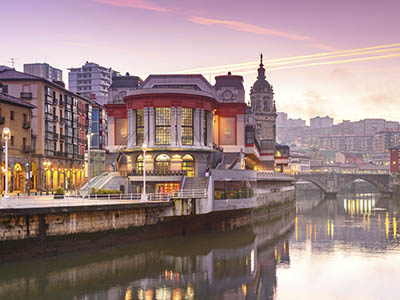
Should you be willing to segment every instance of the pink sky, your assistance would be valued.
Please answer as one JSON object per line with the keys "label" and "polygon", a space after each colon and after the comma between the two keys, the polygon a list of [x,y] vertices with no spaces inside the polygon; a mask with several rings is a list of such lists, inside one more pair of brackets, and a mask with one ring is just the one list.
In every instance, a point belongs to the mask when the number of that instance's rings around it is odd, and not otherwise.
{"label": "pink sky", "polygon": [[[263,0],[246,1],[174,0],[167,1],[135,0],[16,0],[2,2],[1,7],[2,40],[0,54],[0,64],[10,65],[10,58],[16,58],[15,69],[22,70],[23,63],[44,61],[64,70],[64,80],[68,79],[66,68],[80,66],[88,60],[119,71],[139,75],[144,79],[150,74],[167,73],[199,68],[254,62],[243,69],[234,69],[233,73],[244,74],[247,95],[256,77],[256,63],[260,52],[264,53],[265,61],[275,59],[392,44],[398,44],[389,50],[346,56],[318,59],[313,58],[306,62],[292,62],[284,68],[266,63],[268,80],[274,87],[278,110],[287,112],[292,117],[308,118],[315,115],[331,115],[338,121],[345,119],[354,120],[379,117],[400,121],[400,113],[396,106],[400,100],[400,74],[399,1],[345,0],[332,1],[306,0],[300,2],[296,0],[273,1]],[[213,83],[215,74],[203,70],[203,75]],[[230,67],[218,69],[219,75],[229,71]]]}

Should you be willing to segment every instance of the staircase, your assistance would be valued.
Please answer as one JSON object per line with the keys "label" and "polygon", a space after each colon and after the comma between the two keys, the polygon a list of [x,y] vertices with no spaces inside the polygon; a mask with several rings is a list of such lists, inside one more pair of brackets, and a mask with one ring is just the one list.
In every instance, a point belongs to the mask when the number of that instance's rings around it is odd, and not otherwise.
{"label": "staircase", "polygon": [[188,191],[192,191],[196,190],[200,191],[201,190],[205,191],[207,190],[209,177],[199,177],[195,178],[191,177],[186,177],[184,182],[182,190],[183,192]]}
{"label": "staircase", "polygon": [[[117,172],[105,172],[93,178],[91,178],[90,183],[90,188],[94,188],[99,189],[104,187],[113,177],[118,176],[119,176],[119,173]],[[84,184],[79,191],[81,195],[86,196],[88,193],[88,183]]]}

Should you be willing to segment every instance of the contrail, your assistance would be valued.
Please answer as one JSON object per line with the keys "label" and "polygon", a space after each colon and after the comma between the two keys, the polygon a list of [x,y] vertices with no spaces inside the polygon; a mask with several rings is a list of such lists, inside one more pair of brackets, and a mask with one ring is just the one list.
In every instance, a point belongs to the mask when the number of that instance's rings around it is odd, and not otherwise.
{"label": "contrail", "polygon": [[[324,62],[312,63],[297,65],[274,68],[269,69],[269,71],[274,71],[287,69],[303,67],[316,66],[321,65],[338,64],[342,63],[353,62],[371,60],[382,59],[387,58],[396,57],[400,56],[400,52],[396,54],[384,55],[378,56],[366,57],[350,59],[343,60],[339,60]],[[251,70],[253,71],[249,71],[241,73],[242,74],[249,74],[254,73],[257,71],[255,70]]]}
{"label": "contrail", "polygon": [[[300,59],[289,61],[278,62],[272,63],[268,63],[267,70],[268,71],[272,70],[271,66],[285,65],[298,63],[303,62],[319,60],[324,59],[336,58],[340,57],[361,55],[388,52],[400,51],[400,47],[398,48],[392,48],[384,49],[369,51],[364,51],[358,52],[351,54],[343,54],[333,55],[321,57],[312,58],[304,59]],[[246,66],[233,68],[229,69],[230,71],[234,70],[237,72],[243,70],[255,69],[252,71],[256,72],[256,68],[255,70],[256,65],[251,65],[253,66]],[[219,73],[222,71],[220,70],[212,70],[208,72],[204,72],[207,74],[214,74]],[[243,74],[243,71],[238,73]]]}
{"label": "contrail", "polygon": [[[313,58],[322,58],[325,56],[340,54],[351,53],[385,48],[379,51],[382,51],[387,48],[395,47],[399,47],[400,43],[391,44],[375,46],[339,51],[326,52],[308,55],[297,56],[284,58],[273,59],[265,60],[265,63],[269,65],[276,62],[285,61],[290,61],[302,59]],[[242,63],[236,64],[231,64],[215,66],[209,67],[197,68],[179,71],[172,73],[182,73],[205,72],[216,71],[220,69],[222,71],[229,68],[231,69],[239,67],[244,68],[245,66],[249,66],[253,67],[259,63],[259,61],[253,61],[251,62]],[[356,53],[352,55],[357,55]]]}

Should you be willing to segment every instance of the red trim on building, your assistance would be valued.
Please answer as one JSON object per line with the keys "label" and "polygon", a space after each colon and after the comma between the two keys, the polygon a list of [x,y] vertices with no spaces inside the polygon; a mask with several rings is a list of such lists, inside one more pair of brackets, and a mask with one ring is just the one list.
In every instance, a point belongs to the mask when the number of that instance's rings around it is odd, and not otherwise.
{"label": "red trim on building", "polygon": [[254,147],[254,144],[245,144],[245,147]]}
{"label": "red trim on building", "polygon": [[141,109],[145,107],[174,107],[193,108],[191,109],[197,108],[206,110],[210,112],[216,108],[217,102],[214,98],[205,96],[186,94],[178,94],[162,93],[160,94],[153,94],[133,95],[129,95],[123,98],[126,103],[127,109]]}
{"label": "red trim on building", "polygon": [[127,118],[127,109],[126,104],[105,104],[104,106],[106,107],[107,115],[108,116],[112,117]]}
{"label": "red trim on building", "polygon": [[217,106],[217,115],[219,115],[225,117],[235,117],[239,114],[245,114],[247,106],[247,104],[243,103],[219,103]]}
{"label": "red trim on building", "polygon": [[272,153],[260,153],[260,156],[274,156],[274,154]]}

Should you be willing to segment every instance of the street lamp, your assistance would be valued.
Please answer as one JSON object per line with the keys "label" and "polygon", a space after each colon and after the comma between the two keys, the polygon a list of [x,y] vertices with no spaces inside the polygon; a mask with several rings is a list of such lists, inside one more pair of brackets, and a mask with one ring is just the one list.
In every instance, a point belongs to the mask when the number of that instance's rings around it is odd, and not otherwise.
{"label": "street lamp", "polygon": [[88,145],[88,199],[90,199],[90,191],[91,193],[90,187],[91,169],[90,162],[91,158],[90,158],[91,140],[91,138],[93,135],[94,134],[89,132],[87,135]]}
{"label": "street lamp", "polygon": [[146,149],[147,145],[145,143],[142,145],[143,155],[143,191],[141,197],[141,201],[143,202],[147,202],[148,198],[147,200],[146,185]]}
{"label": "street lamp", "polygon": [[4,198],[8,198],[8,141],[11,137],[11,133],[9,128],[5,127],[4,129],[3,127],[2,137],[5,141],[5,193]]}

